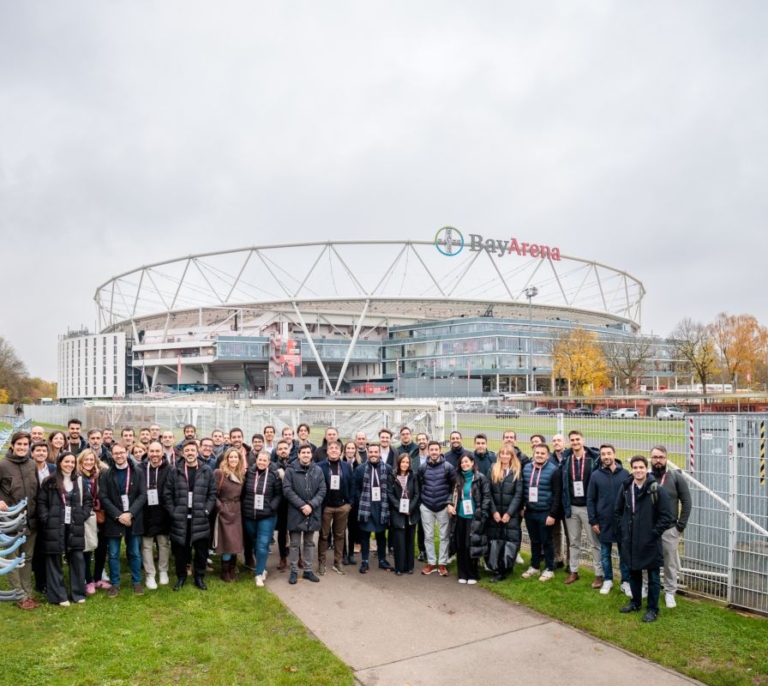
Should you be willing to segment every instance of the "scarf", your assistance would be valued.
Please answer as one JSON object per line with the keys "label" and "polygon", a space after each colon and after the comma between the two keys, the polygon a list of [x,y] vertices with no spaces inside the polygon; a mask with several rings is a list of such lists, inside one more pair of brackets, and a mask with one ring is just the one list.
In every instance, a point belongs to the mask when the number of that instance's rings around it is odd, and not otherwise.
{"label": "scarf", "polygon": [[[371,491],[373,466],[370,462],[366,462],[363,480],[363,484],[358,513],[358,520],[364,522],[370,520],[372,503],[371,498]],[[382,473],[387,471],[380,466],[379,473],[379,485],[381,489],[380,514],[380,524],[385,525],[389,523],[389,507],[387,491],[387,479],[382,477]]]}

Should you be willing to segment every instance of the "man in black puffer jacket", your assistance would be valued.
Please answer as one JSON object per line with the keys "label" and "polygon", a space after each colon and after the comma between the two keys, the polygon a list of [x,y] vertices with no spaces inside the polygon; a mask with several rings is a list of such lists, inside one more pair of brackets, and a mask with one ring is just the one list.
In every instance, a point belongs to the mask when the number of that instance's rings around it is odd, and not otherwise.
{"label": "man in black puffer jacket", "polygon": [[209,516],[215,505],[216,499],[216,491],[213,473],[209,467],[198,460],[198,446],[194,440],[187,440],[182,447],[183,460],[173,468],[168,476],[163,493],[163,503],[171,518],[171,542],[176,564],[177,581],[172,590],[179,591],[187,580],[187,566],[194,550],[193,568],[195,585],[202,590],[208,590],[204,580],[210,531]]}

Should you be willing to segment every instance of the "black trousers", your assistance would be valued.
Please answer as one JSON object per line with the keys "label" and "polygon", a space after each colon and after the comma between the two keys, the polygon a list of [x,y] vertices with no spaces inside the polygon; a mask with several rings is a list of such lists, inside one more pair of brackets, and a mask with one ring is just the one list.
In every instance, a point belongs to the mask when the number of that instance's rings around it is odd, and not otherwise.
{"label": "black trousers", "polygon": [[456,552],[457,570],[459,579],[470,579],[479,580],[478,559],[470,557],[470,550],[467,542],[469,539],[469,530],[471,526],[472,520],[457,516],[456,519],[456,542],[457,540]]}
{"label": "black trousers", "polygon": [[416,525],[409,524],[404,528],[393,528],[391,532],[394,551],[394,562],[395,570],[404,573],[414,569],[414,548],[416,529]]}
{"label": "black trousers", "polygon": [[[47,576],[47,598],[49,603],[57,604],[68,600],[68,594],[64,579],[61,554],[44,554]],[[70,550],[66,552],[66,556],[69,572],[69,578],[72,596],[72,600],[76,602],[86,598],[85,585],[85,566],[82,550]]]}
{"label": "black trousers", "polygon": [[417,530],[417,536],[418,548],[420,553],[426,553],[425,542],[425,536],[423,526],[420,520],[416,526]]}
{"label": "black trousers", "polygon": [[276,527],[277,533],[277,540],[280,558],[288,558],[290,553],[287,526],[287,515],[288,503],[286,499],[283,499],[278,507]]}
{"label": "black trousers", "polygon": [[[375,533],[379,563],[386,560],[387,549],[386,546],[386,529]],[[365,562],[369,562],[370,546],[370,532],[362,530],[360,533],[361,537],[360,546],[361,544],[361,561]]]}
{"label": "black trousers", "polygon": [[172,550],[175,560],[176,574],[178,578],[182,579],[187,577],[187,565],[192,562],[195,579],[205,575],[208,547],[208,539],[204,537],[193,542],[191,540],[191,519],[187,524],[186,540],[184,545],[178,544],[172,541]]}
{"label": "black trousers", "polygon": [[40,593],[45,592],[47,583],[46,560],[47,556],[44,551],[44,537],[42,533],[35,538],[35,546],[31,566],[34,577],[34,585],[36,590]]}

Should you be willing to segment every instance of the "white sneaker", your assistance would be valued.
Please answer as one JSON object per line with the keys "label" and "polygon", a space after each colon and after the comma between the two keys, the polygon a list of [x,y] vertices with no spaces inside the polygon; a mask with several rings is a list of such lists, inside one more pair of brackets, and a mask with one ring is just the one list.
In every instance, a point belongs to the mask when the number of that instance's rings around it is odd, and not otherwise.
{"label": "white sneaker", "polygon": [[263,575],[256,575],[255,578],[255,583],[257,587],[264,587],[264,580]]}
{"label": "white sneaker", "polygon": [[162,570],[159,574],[159,584],[162,585],[168,585],[169,583],[169,577],[167,572],[162,572]]}
{"label": "white sneaker", "polygon": [[516,564],[520,565],[525,563],[524,562],[524,561],[520,554],[518,552],[516,559]]}
{"label": "white sneaker", "polygon": [[614,584],[612,580],[607,580],[603,582],[600,590],[600,594],[604,595],[608,595],[612,589]]}
{"label": "white sneaker", "polygon": [[630,598],[632,597],[632,593],[631,588],[629,582],[622,582],[620,586],[620,590],[628,597]]}
{"label": "white sneaker", "polygon": [[156,590],[157,588],[158,587],[154,576],[147,576],[145,581],[145,585],[147,589],[152,590]]}
{"label": "white sneaker", "polygon": [[675,593],[665,593],[665,602],[667,608],[675,608],[676,606]]}
{"label": "white sneaker", "polygon": [[540,574],[539,570],[532,567],[529,567],[526,571],[521,574],[522,578],[530,578],[536,576]]}
{"label": "white sneaker", "polygon": [[268,571],[265,569],[262,574],[263,580],[267,580],[266,579],[268,575]]}
{"label": "white sneaker", "polygon": [[467,584],[467,580],[462,578],[460,578],[459,580],[458,578],[458,583],[461,584]]}
{"label": "white sneaker", "polygon": [[642,598],[644,599],[648,597],[648,587],[645,585],[643,585],[642,590]]}
{"label": "white sneaker", "polygon": [[467,582],[468,585],[473,585],[477,584],[477,580],[475,579],[468,579]]}
{"label": "white sneaker", "polygon": [[554,578],[555,575],[553,571],[547,569],[546,568],[539,578],[540,582],[545,582],[553,578]]}

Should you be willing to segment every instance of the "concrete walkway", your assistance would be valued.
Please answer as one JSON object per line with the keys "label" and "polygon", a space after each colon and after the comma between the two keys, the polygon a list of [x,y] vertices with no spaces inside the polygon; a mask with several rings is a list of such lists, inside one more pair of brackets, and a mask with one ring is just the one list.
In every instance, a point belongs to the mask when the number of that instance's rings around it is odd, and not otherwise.
{"label": "concrete walkway", "polygon": [[[322,641],[354,670],[357,681],[366,686],[426,686],[451,684],[561,684],[565,686],[680,686],[700,683],[632,655],[542,615],[502,599],[478,587],[457,584],[457,577],[421,576],[419,564],[414,575],[396,576],[378,569],[375,557],[368,575],[360,575],[355,567],[346,567],[348,575],[341,577],[330,569],[318,584],[302,580],[295,586],[288,585],[288,573],[274,571],[275,556],[271,556],[267,586]],[[628,618],[628,630],[642,630],[638,614]]]}

